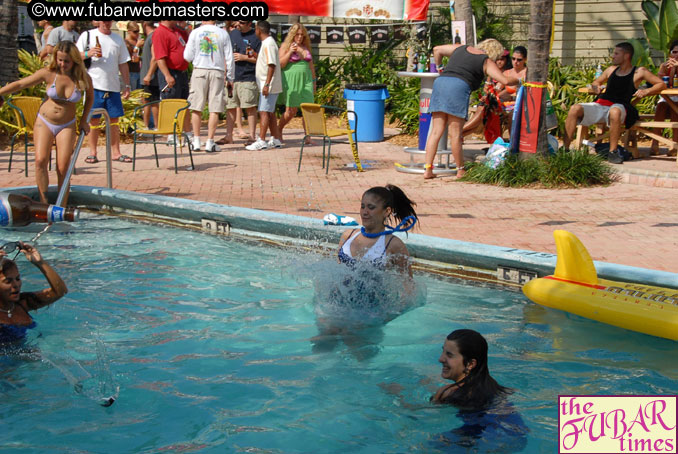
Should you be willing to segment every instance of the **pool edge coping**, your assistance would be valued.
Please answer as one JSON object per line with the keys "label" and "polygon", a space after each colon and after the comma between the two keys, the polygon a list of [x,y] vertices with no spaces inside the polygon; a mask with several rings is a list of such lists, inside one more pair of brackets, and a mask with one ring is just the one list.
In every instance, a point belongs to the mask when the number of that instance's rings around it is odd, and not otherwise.
{"label": "pool edge coping", "polygon": [[[248,231],[314,242],[338,243],[341,233],[351,226],[326,226],[322,220],[300,216],[173,197],[92,186],[75,185],[71,187],[70,200],[73,204],[98,209],[107,208],[129,212],[145,213],[152,216],[200,225],[203,219],[226,222],[239,231]],[[556,254],[462,241],[419,234],[399,235],[406,243],[408,249],[414,258],[456,266],[470,267],[495,272],[502,267],[537,273],[540,277],[552,274],[556,264]],[[678,274],[669,272],[598,261],[594,261],[598,276],[603,279],[678,289]],[[34,186],[3,188],[2,191],[16,192],[31,196],[38,193]]]}

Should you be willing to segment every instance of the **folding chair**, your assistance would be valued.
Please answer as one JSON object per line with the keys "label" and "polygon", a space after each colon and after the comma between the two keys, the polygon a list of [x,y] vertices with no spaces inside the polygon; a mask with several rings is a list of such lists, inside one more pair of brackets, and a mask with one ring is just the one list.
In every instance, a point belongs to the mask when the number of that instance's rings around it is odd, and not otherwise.
{"label": "folding chair", "polygon": [[[150,102],[136,108],[133,112],[134,137],[133,160],[133,171],[135,170],[136,152],[137,143],[153,143],[156,162],[156,166],[159,167],[159,163],[157,149],[157,143],[170,145],[169,141],[156,142],[156,135],[173,136],[175,173],[178,173],[177,150],[177,143],[183,138],[185,139],[188,147],[191,164],[190,170],[194,170],[194,165],[191,148],[187,135],[183,130],[183,126],[184,120],[189,104],[186,100],[180,99],[167,99]],[[137,124],[136,117],[139,110],[156,103],[159,103],[159,111],[157,121],[157,129],[137,129]],[[153,140],[139,140],[139,136],[143,134],[151,135]],[[180,148],[183,154],[183,142],[180,142]]]}
{"label": "folding chair", "polygon": [[[356,160],[358,155],[357,144],[353,139],[353,134],[357,131],[358,118],[356,113],[352,111],[345,111],[354,114],[355,118],[355,129],[336,129],[328,128],[326,123],[325,110],[331,110],[339,112],[344,112],[344,110],[335,107],[310,103],[303,103],[300,105],[305,127],[305,135],[301,145],[298,168],[298,173],[300,169],[306,138],[315,136],[323,138],[323,168],[328,172],[330,161],[331,144],[332,144],[331,138],[340,136],[347,135],[352,149],[355,152]],[[327,164],[325,160],[325,148],[327,142]]]}
{"label": "folding chair", "polygon": [[8,106],[14,110],[15,117],[17,124],[17,131],[13,136],[11,140],[11,147],[8,170],[11,172],[11,167],[15,141],[20,134],[24,133],[25,149],[25,175],[28,176],[28,147],[35,144],[29,143],[28,136],[33,133],[35,122],[40,107],[42,103],[42,99],[38,97],[26,96],[15,96],[7,100]]}

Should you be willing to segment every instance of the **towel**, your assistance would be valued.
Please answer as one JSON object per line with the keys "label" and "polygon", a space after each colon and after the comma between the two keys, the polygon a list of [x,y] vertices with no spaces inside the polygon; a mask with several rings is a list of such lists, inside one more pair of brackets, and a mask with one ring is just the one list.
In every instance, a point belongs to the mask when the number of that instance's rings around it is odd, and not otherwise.
{"label": "towel", "polygon": [[354,218],[347,216],[343,216],[332,213],[323,216],[324,225],[338,225],[351,226],[355,226],[359,225]]}

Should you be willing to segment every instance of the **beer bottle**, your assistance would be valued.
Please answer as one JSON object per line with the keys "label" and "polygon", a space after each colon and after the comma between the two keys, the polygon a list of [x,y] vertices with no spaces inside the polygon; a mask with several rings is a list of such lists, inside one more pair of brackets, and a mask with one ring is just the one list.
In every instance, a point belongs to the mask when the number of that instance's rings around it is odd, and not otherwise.
{"label": "beer bottle", "polygon": [[72,222],[78,220],[79,216],[79,210],[71,207],[65,208],[34,201],[28,197],[19,194],[15,194],[4,192],[0,192],[0,226],[6,227],[11,226],[24,226],[33,222],[48,223],[67,221]]}

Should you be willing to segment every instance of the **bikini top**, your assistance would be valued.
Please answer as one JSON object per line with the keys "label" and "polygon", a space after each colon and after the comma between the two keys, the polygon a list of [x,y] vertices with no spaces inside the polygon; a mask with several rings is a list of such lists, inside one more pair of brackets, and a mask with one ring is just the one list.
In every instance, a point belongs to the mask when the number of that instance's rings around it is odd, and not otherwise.
{"label": "bikini top", "polygon": [[15,306],[21,307],[27,314],[31,319],[31,323],[27,325],[16,325],[6,324],[0,323],[0,344],[16,342],[25,338],[28,329],[32,329],[36,327],[38,323],[36,323],[23,305],[24,304],[18,304]]}
{"label": "bikini top", "polygon": [[46,95],[53,100],[67,102],[76,103],[80,100],[82,96],[81,92],[76,85],[72,93],[69,98],[62,98],[57,95],[56,84],[56,80],[57,76],[55,74],[55,78],[52,85],[46,90]]}
{"label": "bikini top", "polygon": [[[310,62],[312,59],[311,53],[307,51],[304,47],[299,46],[299,50],[303,52],[307,52],[306,57],[304,57],[304,61]],[[290,62],[297,62],[302,60],[302,57],[300,57],[299,53],[292,53],[292,54],[289,59]]]}
{"label": "bikini top", "polygon": [[[374,244],[359,260],[361,261],[370,261],[376,265],[383,266],[385,265],[385,259],[386,251],[393,238],[392,234],[388,242],[386,242],[385,236],[381,235]],[[349,265],[353,265],[359,261],[352,257],[350,246],[354,239],[362,233],[358,230],[355,235],[352,234],[339,250],[338,255],[340,262]]]}

